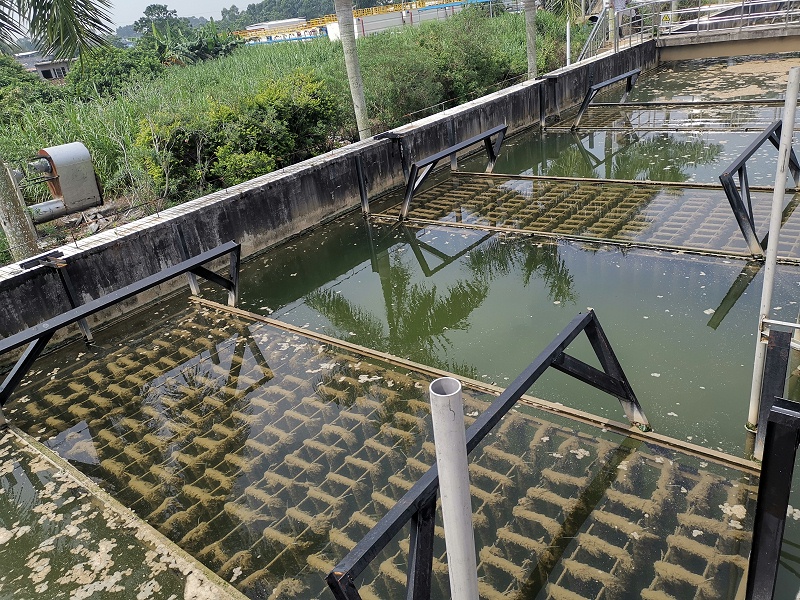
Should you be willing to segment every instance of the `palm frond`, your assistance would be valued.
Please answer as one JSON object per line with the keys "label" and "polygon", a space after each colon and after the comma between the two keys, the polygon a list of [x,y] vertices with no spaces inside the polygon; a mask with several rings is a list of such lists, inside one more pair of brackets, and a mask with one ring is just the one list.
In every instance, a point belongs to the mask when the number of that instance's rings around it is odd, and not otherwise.
{"label": "palm frond", "polygon": [[[106,44],[105,36],[113,33],[110,22],[110,0],[17,0],[18,13],[23,20],[27,22],[30,36],[45,54],[53,54],[57,58],[70,58],[81,52]],[[0,2],[9,2],[9,0],[0,0]]]}

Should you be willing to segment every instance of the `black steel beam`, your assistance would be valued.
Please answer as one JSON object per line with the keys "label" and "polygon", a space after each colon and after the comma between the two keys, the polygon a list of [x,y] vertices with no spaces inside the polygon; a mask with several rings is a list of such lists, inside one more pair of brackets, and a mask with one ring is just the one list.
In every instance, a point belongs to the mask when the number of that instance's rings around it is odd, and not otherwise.
{"label": "black steel beam", "polygon": [[754,454],[757,459],[761,458],[764,451],[766,435],[770,412],[775,399],[783,396],[786,384],[786,378],[790,352],[792,333],[788,331],[780,331],[772,327],[770,331],[767,342],[767,349],[761,386],[759,414],[754,450]]}
{"label": "black steel beam", "polygon": [[423,507],[414,514],[411,520],[411,529],[407,581],[407,600],[429,600],[431,595],[432,579],[433,548],[435,532],[436,494]]}
{"label": "black steel beam", "polygon": [[[415,192],[427,178],[441,159],[454,156],[460,151],[480,142],[484,142],[488,154],[489,162],[486,172],[491,172],[499,154],[508,126],[505,124],[494,127],[479,134],[449,147],[412,164],[409,173],[403,202],[398,220],[402,221],[406,218]],[[497,134],[498,138],[493,146],[490,142],[490,138]]]}
{"label": "black steel beam", "polygon": [[[608,382],[608,388],[600,388],[617,397],[624,396],[623,408],[626,403],[634,405],[637,410],[630,413],[640,415],[640,421],[631,421],[636,425],[648,424],[641,409],[593,311],[577,315],[536,358],[475,421],[466,431],[466,448],[469,454],[501,420],[521,397],[546,370],[557,363],[567,374],[572,369],[581,371],[581,379],[594,379],[593,385],[600,386]],[[353,600],[359,598],[354,581],[414,515],[435,505],[438,483],[438,471],[435,463],[325,578],[337,600]],[[564,351],[584,330],[587,334],[601,364],[606,372],[601,375],[594,372],[593,368],[583,369],[575,365],[580,362],[570,358],[564,359]],[[419,524],[412,530],[416,532],[412,548],[419,542]],[[417,574],[408,573],[409,583],[416,580]],[[418,596],[409,595],[414,600],[418,600]]]}
{"label": "black steel beam", "polygon": [[[746,164],[749,159],[768,141],[779,150],[780,136],[782,129],[782,120],[777,120],[772,123],[758,135],[738,157],[726,168],[719,178],[734,214],[736,220],[751,253],[755,256],[763,256],[766,239],[759,241],[754,222],[752,204]],[[789,169],[796,182],[800,176],[800,164],[793,148],[790,148],[789,159]],[[738,177],[739,182],[738,187],[733,176]]]}
{"label": "black steel beam", "polygon": [[621,382],[609,376],[605,373],[565,353],[563,353],[553,361],[552,367],[556,369],[600,390],[611,394],[618,397],[624,397],[627,392]]}
{"label": "black steel beam", "polygon": [[[57,330],[73,323],[85,323],[88,316],[184,273],[195,273],[223,286],[228,292],[230,305],[235,306],[238,300],[238,276],[240,257],[240,245],[231,241],[216,248],[189,259],[128,286],[79,306],[75,306],[74,292],[69,285],[66,289],[73,308],[45,322],[8,337],[0,341],[0,355],[23,345],[29,345],[0,386],[0,408],[5,403],[27,373],[36,359]],[[200,265],[230,253],[231,280],[226,279],[200,266]],[[179,236],[182,252],[186,252],[183,236]],[[69,283],[62,275],[62,282]]]}
{"label": "black steel beam", "polygon": [[7,352],[36,340],[47,334],[74,323],[112,305],[148,290],[168,280],[191,271],[197,266],[211,261],[233,252],[238,253],[239,245],[235,242],[231,241],[192,258],[181,262],[158,273],[148,276],[137,282],[86,303],[47,320],[47,321],[0,340],[0,354]]}
{"label": "black steel beam", "polygon": [[760,478],[746,590],[746,600],[771,600],[774,594],[795,461],[800,435],[800,404],[778,397],[770,411],[766,433],[764,456]]}
{"label": "black steel beam", "polygon": [[26,349],[17,361],[0,386],[0,407],[2,407],[27,373],[36,359],[41,353],[54,334],[54,329],[44,333],[34,340],[30,342]]}
{"label": "black steel beam", "polygon": [[642,69],[638,68],[593,85],[589,87],[571,128],[574,132],[578,127],[583,115],[591,102],[602,89],[626,79],[626,89],[619,103],[624,103],[627,99],[628,95],[639,76]]}

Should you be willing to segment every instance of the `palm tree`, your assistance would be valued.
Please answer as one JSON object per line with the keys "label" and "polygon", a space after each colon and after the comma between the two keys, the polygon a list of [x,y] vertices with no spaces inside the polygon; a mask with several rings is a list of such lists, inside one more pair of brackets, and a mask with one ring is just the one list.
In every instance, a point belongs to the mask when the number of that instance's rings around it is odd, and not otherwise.
{"label": "palm tree", "polygon": [[344,53],[346,67],[360,139],[363,140],[372,137],[371,129],[366,108],[365,94],[358,56],[356,51],[355,32],[353,20],[353,0],[335,0],[335,9],[339,27],[339,31]]}
{"label": "palm tree", "polygon": [[54,53],[57,58],[73,57],[77,52],[106,44],[105,36],[112,33],[109,10],[111,6],[110,0],[0,0],[0,43],[7,47],[13,47],[15,38],[23,35],[27,32],[44,54]]}
{"label": "palm tree", "polygon": [[526,41],[528,72],[528,79],[533,81],[537,77],[536,28],[536,22],[537,0],[522,0],[523,9],[526,29]]}
{"label": "palm tree", "polygon": [[393,262],[387,251],[378,256],[379,270],[386,308],[385,318],[374,315],[330,289],[319,289],[305,296],[305,303],[329,319],[341,338],[428,365],[472,377],[477,376],[473,368],[445,358],[450,344],[447,332],[469,328],[469,315],[488,297],[489,285],[482,276],[473,281],[460,281],[450,286],[444,292],[412,281],[411,268],[403,262],[401,255],[395,255]]}

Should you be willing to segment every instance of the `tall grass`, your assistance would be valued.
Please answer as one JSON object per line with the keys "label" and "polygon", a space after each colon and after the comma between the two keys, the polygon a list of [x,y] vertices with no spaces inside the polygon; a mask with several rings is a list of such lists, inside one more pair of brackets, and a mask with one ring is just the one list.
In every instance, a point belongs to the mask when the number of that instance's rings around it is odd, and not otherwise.
{"label": "tall grass", "polygon": [[[106,195],[129,198],[133,202],[153,199],[159,192],[135,142],[140,128],[156,115],[204,115],[221,102],[231,107],[263,90],[266,81],[279,79],[301,69],[323,83],[338,105],[338,117],[329,126],[330,138],[355,138],[355,127],[341,45],[322,39],[301,43],[243,46],[230,56],[186,67],[171,67],[159,78],[131,84],[112,98],[96,98],[86,102],[64,99],[47,104],[37,102],[26,107],[21,117],[0,133],[0,155],[7,163],[25,160],[41,148],[79,140],[89,148]],[[425,108],[464,101],[491,90],[500,82],[514,81],[526,72],[524,20],[520,14],[506,14],[490,19],[466,11],[447,20],[385,33],[359,40],[359,50],[368,101],[376,132],[416,118]],[[544,72],[564,65],[563,39],[549,39],[559,20],[546,17],[547,32],[540,31],[541,48],[546,49],[539,68]]]}

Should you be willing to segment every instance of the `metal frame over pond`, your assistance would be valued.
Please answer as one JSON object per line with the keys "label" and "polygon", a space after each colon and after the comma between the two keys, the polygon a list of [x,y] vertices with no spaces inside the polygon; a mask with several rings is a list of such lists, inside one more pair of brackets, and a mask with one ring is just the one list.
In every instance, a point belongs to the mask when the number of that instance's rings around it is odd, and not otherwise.
{"label": "metal frame over pond", "polygon": [[[467,453],[471,452],[501,420],[523,395],[548,368],[552,367],[618,398],[632,426],[645,430],[649,429],[649,424],[613,351],[593,311],[576,317],[488,408],[467,431]],[[437,468],[434,464],[389,511],[381,520],[327,576],[328,584],[337,600],[359,600],[360,596],[354,580],[405,525],[411,519],[409,567],[407,577],[407,598],[415,600],[430,598],[436,499],[439,484]],[[566,354],[564,350],[584,331],[602,367],[601,371]]]}

